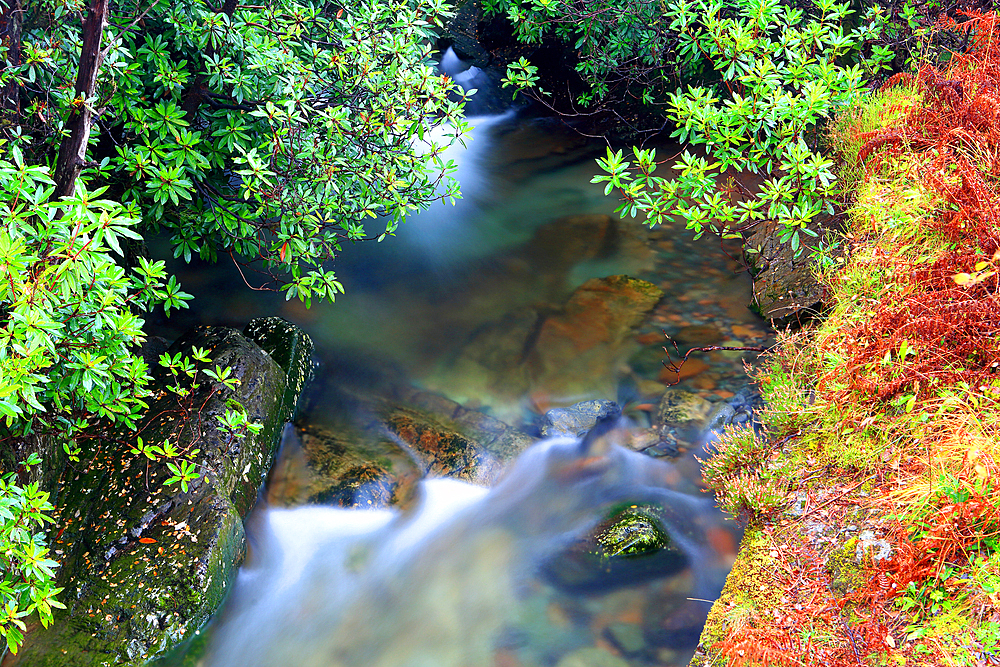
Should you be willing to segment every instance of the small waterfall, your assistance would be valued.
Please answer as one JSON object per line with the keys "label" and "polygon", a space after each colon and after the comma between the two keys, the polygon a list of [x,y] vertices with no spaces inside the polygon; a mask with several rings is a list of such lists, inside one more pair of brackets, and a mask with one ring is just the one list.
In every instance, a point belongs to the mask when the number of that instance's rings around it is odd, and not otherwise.
{"label": "small waterfall", "polygon": [[440,71],[453,79],[465,92],[476,91],[466,105],[466,112],[472,115],[489,115],[498,113],[515,105],[511,90],[502,88],[500,81],[506,73],[493,66],[479,67],[460,58],[453,47],[449,46],[441,56],[439,66]]}
{"label": "small waterfall", "polygon": [[489,85],[489,81],[482,70],[460,59],[453,48],[449,46],[441,57],[440,69],[462,87],[466,91],[477,89],[483,85]]}
{"label": "small waterfall", "polygon": [[493,490],[446,479],[424,480],[417,505],[405,512],[308,507],[290,510],[265,510],[251,523],[252,557],[242,569],[213,639],[209,667],[482,667],[494,666],[498,651],[517,654],[520,665],[551,664],[553,651],[595,650],[590,621],[566,624],[550,610],[561,601],[573,609],[581,603],[569,601],[541,575],[568,545],[625,502],[657,503],[672,541],[686,556],[686,574],[669,586],[657,581],[649,588],[650,608],[661,614],[666,606],[700,605],[693,622],[699,628],[708,605],[686,599],[714,597],[720,589],[728,563],[719,563],[707,536],[714,520],[708,501],[671,490],[671,466],[613,445],[587,446],[566,437],[543,442],[524,452]]}

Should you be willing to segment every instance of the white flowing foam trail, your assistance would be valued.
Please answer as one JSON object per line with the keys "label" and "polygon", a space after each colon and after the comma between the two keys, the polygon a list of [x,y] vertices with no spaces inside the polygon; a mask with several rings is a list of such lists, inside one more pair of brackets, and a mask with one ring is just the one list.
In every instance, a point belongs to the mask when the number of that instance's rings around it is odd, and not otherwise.
{"label": "white flowing foam trail", "polygon": [[[503,114],[467,118],[472,129],[465,137],[465,145],[457,141],[451,144],[441,155],[443,162],[453,161],[458,168],[454,174],[461,186],[461,199],[454,204],[449,200],[433,204],[425,211],[409,217],[407,222],[395,233],[408,253],[417,252],[429,259],[438,267],[492,252],[494,248],[470,222],[492,198],[491,185],[484,176],[485,164],[489,157],[492,144],[490,133],[492,128],[513,118],[516,113],[511,109]],[[450,125],[439,125],[414,145],[420,153],[426,155],[432,142],[441,145],[455,131]]]}
{"label": "white flowing foam trail", "polygon": [[525,451],[495,488],[487,489],[448,479],[424,480],[419,503],[408,513],[311,507],[289,510],[265,510],[250,563],[241,571],[232,597],[215,633],[208,665],[221,667],[486,667],[492,665],[498,639],[519,621],[528,595],[544,586],[538,578],[539,568],[623,502],[655,502],[664,508],[662,518],[675,544],[687,554],[689,594],[698,597],[717,594],[716,583],[706,583],[715,556],[707,544],[703,522],[709,514],[707,501],[670,490],[671,466],[614,446],[601,453],[584,451],[577,440],[553,438]]}
{"label": "white flowing foam trail", "polygon": [[481,69],[467,63],[459,58],[452,47],[449,46],[442,56],[440,64],[440,69],[462,87],[466,91],[477,89],[482,85],[488,83],[485,80]]}

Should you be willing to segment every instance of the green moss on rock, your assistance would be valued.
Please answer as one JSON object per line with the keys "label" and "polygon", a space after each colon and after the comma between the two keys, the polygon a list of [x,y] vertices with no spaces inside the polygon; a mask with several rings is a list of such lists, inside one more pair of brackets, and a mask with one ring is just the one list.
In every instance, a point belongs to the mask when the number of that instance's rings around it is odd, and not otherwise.
{"label": "green moss on rock", "polygon": [[[189,353],[194,345],[208,350],[213,364],[230,367],[239,384],[232,390],[201,376],[201,384],[183,404],[166,388],[172,381],[160,370],[141,436],[146,444],[160,444],[168,440],[192,458],[202,476],[185,490],[164,483],[172,474],[164,461],[150,461],[129,452],[135,445],[135,434],[121,433],[86,449],[88,458],[64,470],[55,498],[56,510],[51,547],[62,563],[57,584],[66,588],[61,598],[69,609],[57,612],[54,626],[32,633],[11,664],[23,667],[91,667],[117,665],[139,665],[195,635],[222,603],[247,547],[241,518],[249,511],[273,459],[282,426],[290,416],[301,385],[306,346],[303,334],[285,328],[285,335],[298,338],[279,363],[235,329],[202,326],[174,343],[170,352]],[[231,398],[240,401],[251,419],[264,425],[260,432],[238,440],[219,430],[216,417],[224,413]],[[288,392],[290,368],[298,389]]]}

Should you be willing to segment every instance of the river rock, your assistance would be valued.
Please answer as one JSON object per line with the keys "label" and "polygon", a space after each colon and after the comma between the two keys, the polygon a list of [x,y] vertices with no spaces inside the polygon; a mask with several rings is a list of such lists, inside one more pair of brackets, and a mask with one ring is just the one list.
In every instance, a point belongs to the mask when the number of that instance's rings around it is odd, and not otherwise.
{"label": "river rock", "polygon": [[[196,464],[200,478],[188,484],[187,490],[165,482],[173,474],[162,460],[155,462],[129,452],[136,445],[134,433],[120,433],[84,448],[84,459],[66,468],[56,493],[52,549],[61,562],[57,585],[66,587],[60,598],[69,609],[57,612],[54,626],[30,634],[18,655],[8,664],[29,667],[139,665],[198,633],[222,602],[246,549],[242,518],[254,503],[259,488],[273,459],[282,425],[293,415],[298,392],[311,370],[311,343],[306,335],[288,323],[267,320],[248,327],[249,335],[258,337],[265,349],[237,330],[223,327],[200,327],[174,343],[168,352],[189,354],[193,346],[206,348],[214,366],[229,367],[239,384],[231,389],[202,375],[190,398],[181,400],[167,389],[173,381],[162,368],[154,369],[155,387],[146,416],[139,422],[144,443],[164,446],[167,439]],[[260,432],[235,439],[219,429],[218,417],[224,413],[230,400],[240,401],[252,421],[262,424]]]}
{"label": "river rock", "polygon": [[660,433],[660,443],[643,451],[654,456],[677,456],[683,449],[688,449],[697,444],[704,432],[706,422],[714,407],[711,402],[693,393],[675,388],[669,388],[660,400],[653,423]]}
{"label": "river rock", "polygon": [[512,312],[475,332],[459,353],[428,383],[461,403],[473,402],[491,406],[493,414],[507,422],[521,418],[520,398],[531,393],[539,404],[565,402],[567,398],[591,396],[613,396],[617,394],[617,378],[624,361],[636,347],[632,335],[662,296],[662,291],[651,283],[622,275],[587,280],[573,292],[561,307],[549,309],[532,309]]}
{"label": "river rock", "polygon": [[274,506],[298,506],[304,504],[319,504],[361,508],[381,508],[396,505],[405,506],[412,498],[416,482],[424,475],[422,469],[404,449],[390,438],[367,432],[346,421],[337,427],[308,424],[290,431],[284,439],[281,456],[274,469],[269,487],[268,502]]}
{"label": "river rock", "polygon": [[581,592],[598,591],[615,588],[622,585],[636,585],[647,579],[673,575],[689,567],[688,557],[673,543],[658,514],[660,508],[648,505],[622,507],[600,524],[584,539],[579,540],[545,566],[545,574],[556,585],[563,589]]}
{"label": "river rock", "polygon": [[505,463],[512,460],[533,443],[534,439],[522,431],[478,410],[469,409],[441,395],[425,391],[406,385],[397,385],[388,397],[393,401],[431,414],[474,443],[476,447],[488,452],[500,462]]}
{"label": "river rock", "polygon": [[[782,229],[777,223],[769,222],[758,226],[744,241],[744,247],[753,251],[745,253],[754,275],[753,293],[754,297],[754,306],[763,317],[773,320],[776,326],[782,326],[810,319],[823,308],[825,289],[818,281],[809,252],[803,252],[797,258],[790,244],[780,242],[778,237]],[[823,236],[823,222],[809,226],[818,236]]]}
{"label": "river rock", "polygon": [[295,430],[286,432],[280,457],[271,474],[268,501],[275,506],[294,506],[308,503],[331,504],[346,507],[404,507],[413,500],[414,484],[425,476],[450,477],[480,484],[494,484],[506,463],[534,442],[530,436],[486,414],[466,408],[442,396],[410,386],[398,377],[384,377],[363,386],[337,381],[321,389],[327,393],[319,403],[340,405],[339,409],[319,415],[306,412]]}
{"label": "river rock", "polygon": [[547,411],[543,417],[540,432],[545,437],[561,436],[566,437],[581,437],[596,424],[599,419],[620,416],[622,411],[620,407],[616,402],[608,400],[594,400],[577,403],[567,408],[557,408]]}
{"label": "river rock", "polygon": [[751,427],[755,429],[760,429],[760,424],[756,417],[757,412],[763,407],[763,401],[759,392],[754,387],[744,387],[733,396],[716,404],[706,419],[705,431],[720,432],[727,427]]}
{"label": "river rock", "polygon": [[683,427],[695,426],[700,428],[713,409],[713,404],[709,401],[694,393],[675,388],[669,388],[662,397],[658,406],[654,422],[656,426]]}
{"label": "river rock", "polygon": [[399,406],[393,406],[382,415],[382,422],[390,433],[406,443],[420,461],[425,474],[434,477],[450,477],[481,484],[491,484],[497,480],[502,469],[500,461],[477,443],[446,423],[421,411]]}
{"label": "river rock", "polygon": [[545,391],[554,396],[615,395],[617,370],[634,346],[630,336],[662,296],[662,291],[651,283],[625,276],[589,279],[573,293],[560,311],[544,319],[538,328],[537,336],[526,357],[533,388]]}

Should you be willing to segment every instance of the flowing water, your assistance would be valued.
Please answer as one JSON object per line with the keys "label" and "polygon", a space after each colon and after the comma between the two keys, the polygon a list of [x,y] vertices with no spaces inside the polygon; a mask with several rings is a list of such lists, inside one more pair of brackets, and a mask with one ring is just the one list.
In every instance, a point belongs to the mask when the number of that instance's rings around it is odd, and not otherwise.
{"label": "flowing water", "polygon": [[[525,451],[492,489],[448,479],[425,479],[408,508],[348,509],[337,507],[258,508],[247,524],[252,548],[225,609],[213,628],[206,667],[293,665],[297,667],[620,667],[624,665],[683,665],[690,659],[709,605],[722,586],[738,535],[697,491],[697,467],[690,453],[671,463],[606,442],[610,434],[599,443],[553,438]],[[176,267],[185,287],[200,294],[194,310],[159,324],[166,334],[196,323],[242,324],[254,316],[275,314],[296,322],[314,337],[323,366],[304,421],[326,422],[345,407],[323,386],[342,369],[390,369],[397,378],[534,434],[544,410],[590,399],[618,400],[636,430],[650,430],[659,398],[678,377],[663,366],[665,334],[680,340],[680,351],[695,344],[762,345],[771,334],[749,309],[750,281],[734,258],[739,249],[710,240],[693,242],[682,228],[649,229],[613,215],[616,203],[590,182],[603,147],[550,120],[524,119],[512,113],[472,120],[477,129],[467,151],[455,151],[464,198],[455,205],[437,205],[403,225],[395,239],[348,247],[334,268],[348,291],[334,304],[308,310],[277,295],[247,290],[233,266]],[[650,507],[669,536],[672,556],[655,567],[607,562],[572,584],[573,550],[608,514],[629,506]],[[624,334],[593,334],[600,344],[588,348],[575,323],[601,320],[613,331],[619,312],[577,296],[590,279],[624,274],[643,279],[663,290],[663,297]],[[754,356],[734,351],[705,354],[677,386],[720,405],[748,384],[743,364]],[[529,368],[547,323],[561,325],[578,352]]]}
{"label": "flowing water", "polygon": [[[493,490],[443,478],[424,481],[420,502],[408,513],[311,507],[263,512],[257,519],[253,559],[242,569],[226,613],[218,626],[209,663],[213,667],[278,666],[321,667],[488,667],[494,665],[629,665],[601,646],[605,633],[649,636],[628,649],[637,664],[681,664],[688,659],[708,606],[703,600],[718,593],[727,563],[709,545],[713,519],[707,500],[675,492],[669,487],[670,465],[607,443],[589,447],[572,438],[547,440],[524,453]],[[672,540],[674,559],[652,581],[640,579],[599,592],[568,591],[547,573],[557,566],[561,551],[618,502],[655,502]]]}

